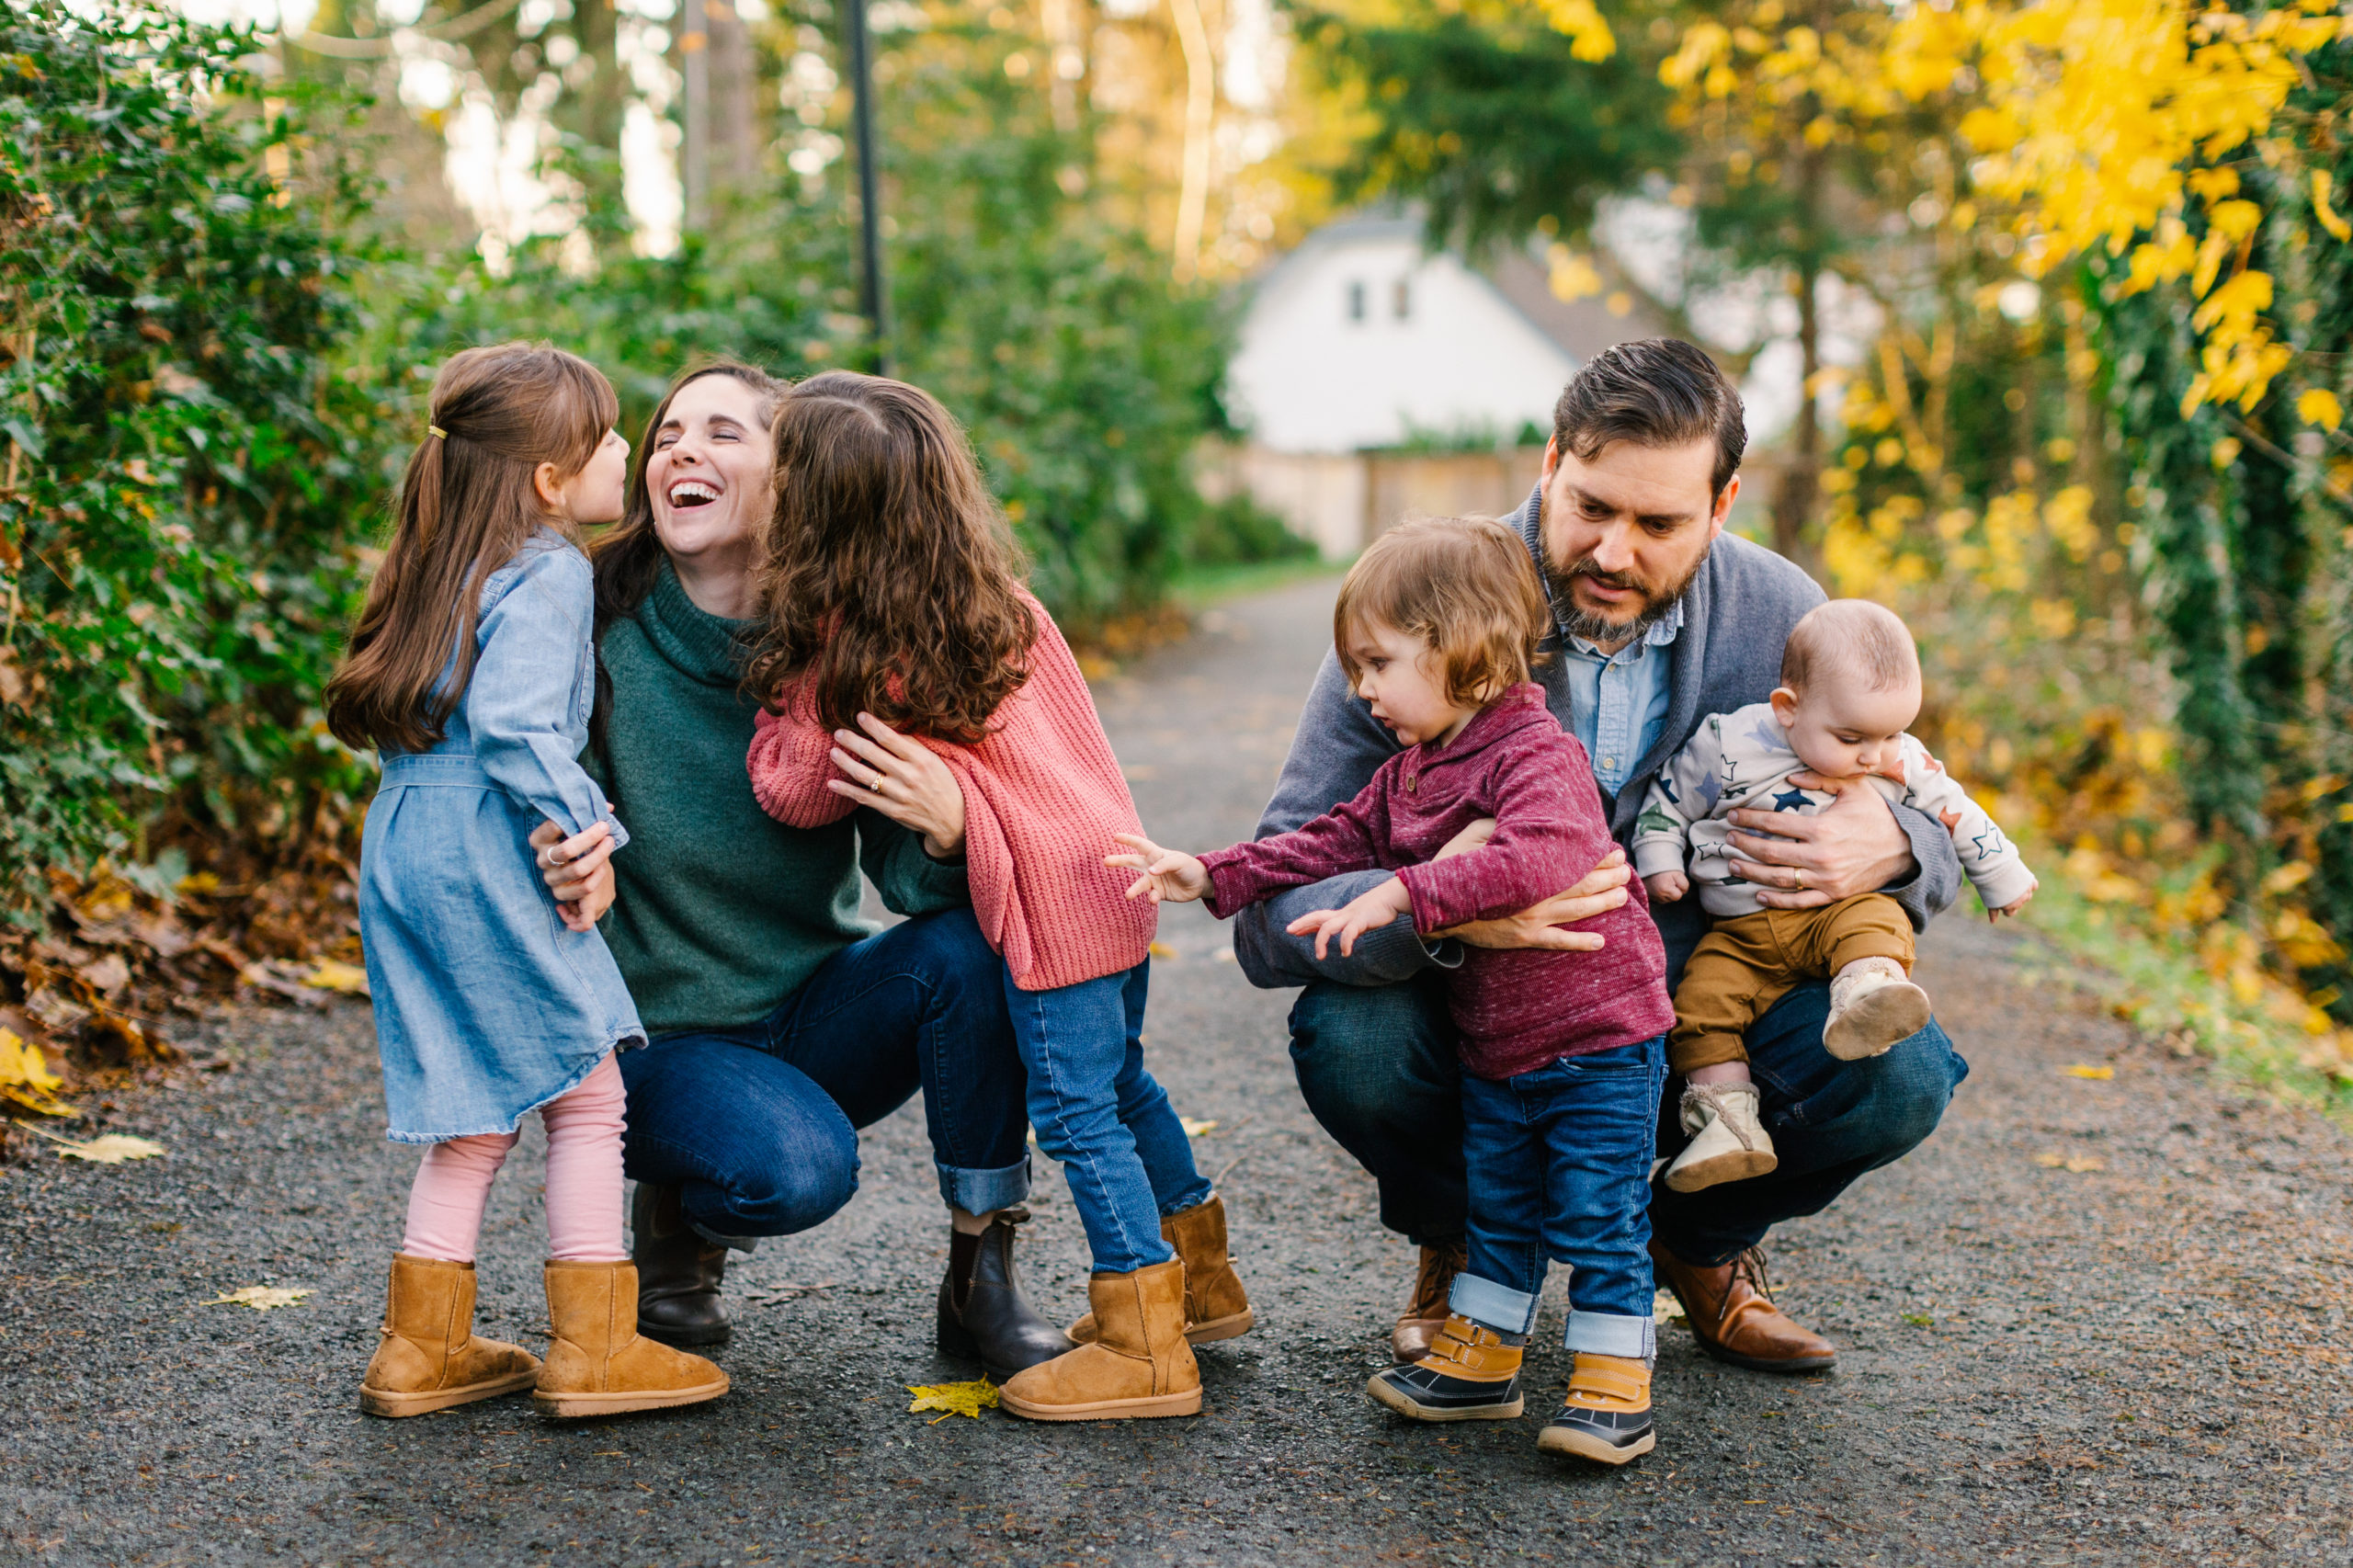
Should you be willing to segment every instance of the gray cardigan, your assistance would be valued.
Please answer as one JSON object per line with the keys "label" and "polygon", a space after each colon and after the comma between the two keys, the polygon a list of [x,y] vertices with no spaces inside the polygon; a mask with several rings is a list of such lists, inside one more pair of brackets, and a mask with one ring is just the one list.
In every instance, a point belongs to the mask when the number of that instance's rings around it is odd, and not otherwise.
{"label": "gray cardigan", "polygon": [[[1770,551],[1734,535],[1718,538],[1686,595],[1683,627],[1673,643],[1668,716],[1658,738],[1614,801],[1605,798],[1613,833],[1622,845],[1630,841],[1648,785],[1706,717],[1763,700],[1778,684],[1782,648],[1796,621],[1825,596],[1800,569]],[[1339,907],[1392,873],[1368,869],[1294,889],[1243,911],[1235,919],[1235,951],[1245,974],[1257,987],[1277,988],[1325,979],[1361,986],[1391,983],[1461,961],[1451,942],[1425,942],[1406,916],[1359,939],[1353,956],[1314,960],[1313,937],[1291,937],[1283,927],[1304,913]],[[1335,654],[1327,652],[1313,686],[1276,790],[1257,825],[1257,838],[1290,831],[1358,793],[1399,745],[1350,688]],[[1910,838],[1918,870],[1909,881],[1887,888],[1918,929],[1958,897],[1962,873],[1949,835],[1938,823],[1909,807],[1890,806]],[[1664,938],[1672,983],[1709,924],[1696,897],[1652,909]],[[1557,657],[1537,673],[1553,716],[1573,732],[1566,674]],[[1520,531],[1543,573],[1538,491],[1507,521]]]}

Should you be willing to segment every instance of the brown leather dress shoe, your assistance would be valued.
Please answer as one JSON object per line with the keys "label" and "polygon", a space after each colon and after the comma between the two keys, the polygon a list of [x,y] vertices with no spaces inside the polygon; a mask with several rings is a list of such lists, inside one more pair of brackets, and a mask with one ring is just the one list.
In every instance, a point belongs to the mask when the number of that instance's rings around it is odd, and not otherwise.
{"label": "brown leather dress shoe", "polygon": [[1398,1365],[1409,1365],[1427,1357],[1449,1320],[1450,1292],[1455,1278],[1467,1265],[1467,1243],[1460,1239],[1421,1246],[1419,1269],[1412,1299],[1392,1329],[1392,1354]]}
{"label": "brown leather dress shoe", "polygon": [[1682,1262],[1654,1238],[1648,1248],[1658,1276],[1680,1301],[1696,1340],[1704,1352],[1721,1361],[1760,1371],[1789,1373],[1825,1370],[1835,1367],[1836,1346],[1783,1314],[1772,1302],[1763,1253],[1755,1246],[1725,1265],[1707,1268]]}

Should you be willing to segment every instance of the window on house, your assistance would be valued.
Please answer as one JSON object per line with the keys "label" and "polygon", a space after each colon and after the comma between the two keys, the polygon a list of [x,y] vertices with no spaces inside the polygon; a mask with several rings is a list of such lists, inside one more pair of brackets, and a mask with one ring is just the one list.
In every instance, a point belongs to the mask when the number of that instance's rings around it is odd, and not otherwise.
{"label": "window on house", "polygon": [[1347,320],[1359,324],[1367,318],[1367,289],[1363,281],[1358,280],[1348,283],[1347,294]]}
{"label": "window on house", "polygon": [[1394,282],[1392,293],[1392,312],[1395,319],[1402,321],[1409,319],[1411,308],[1411,291],[1410,279],[1399,278]]}

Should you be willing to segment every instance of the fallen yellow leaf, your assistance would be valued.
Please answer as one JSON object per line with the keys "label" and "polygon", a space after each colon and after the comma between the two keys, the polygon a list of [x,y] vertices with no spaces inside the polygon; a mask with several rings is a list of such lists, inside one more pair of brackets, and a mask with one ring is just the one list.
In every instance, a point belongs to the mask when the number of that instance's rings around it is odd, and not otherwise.
{"label": "fallen yellow leaf", "polygon": [[2063,1069],[2066,1075],[2080,1079],[2095,1081],[2111,1081],[2115,1074],[2114,1066],[2106,1064],[2098,1065],[2074,1064]]}
{"label": "fallen yellow leaf", "polygon": [[1174,959],[1176,955],[1175,949],[1164,943],[1154,941],[1149,944],[1149,953],[1151,957],[1163,960]]}
{"label": "fallen yellow leaf", "polygon": [[2047,1153],[2035,1156],[2035,1164],[2046,1168],[2063,1169],[2072,1173],[2081,1174],[2104,1170],[2104,1160],[2091,1156],[2069,1156],[2054,1153]]}
{"label": "fallen yellow leaf", "polygon": [[150,1140],[129,1135],[109,1133],[87,1142],[54,1139],[60,1145],[60,1156],[99,1164],[113,1165],[165,1155],[167,1152],[164,1146]]}
{"label": "fallen yellow leaf", "polygon": [[958,1414],[975,1418],[983,1408],[996,1408],[999,1403],[998,1388],[984,1378],[975,1381],[934,1385],[905,1385],[909,1392],[916,1396],[907,1408],[910,1413],[936,1410],[942,1413],[930,1425]]}
{"label": "fallen yellow leaf", "polygon": [[54,1099],[54,1091],[63,1086],[63,1080],[47,1068],[39,1048],[26,1041],[11,1030],[0,1027],[0,1096],[27,1108],[46,1115],[69,1115],[71,1109]]}
{"label": "fallen yellow leaf", "polygon": [[1654,1317],[1658,1319],[1682,1321],[1686,1315],[1679,1300],[1669,1290],[1660,1290],[1654,1291]]}
{"label": "fallen yellow leaf", "polygon": [[1199,1137],[1215,1130],[1221,1123],[1215,1119],[1205,1120],[1190,1118],[1180,1118],[1181,1128],[1188,1137]]}
{"label": "fallen yellow leaf", "polygon": [[330,960],[321,961],[302,982],[305,986],[348,994],[369,995],[367,974],[365,969]]}
{"label": "fallen yellow leaf", "polygon": [[265,1312],[295,1304],[313,1292],[308,1289],[298,1290],[256,1286],[248,1286],[218,1296],[200,1304],[237,1304],[248,1306],[258,1312]]}

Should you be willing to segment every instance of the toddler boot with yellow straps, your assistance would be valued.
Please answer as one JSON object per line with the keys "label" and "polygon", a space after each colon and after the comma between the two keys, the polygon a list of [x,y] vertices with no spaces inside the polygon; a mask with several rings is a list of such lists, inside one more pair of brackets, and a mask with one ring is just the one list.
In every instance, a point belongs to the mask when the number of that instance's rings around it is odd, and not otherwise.
{"label": "toddler boot with yellow straps", "polygon": [[1655,1432],[1652,1417],[1651,1370],[1645,1360],[1578,1352],[1563,1405],[1540,1433],[1539,1447],[1545,1451],[1571,1454],[1612,1466],[1624,1464],[1655,1448]]}
{"label": "toddler boot with yellow straps", "polygon": [[1376,1403],[1415,1419],[1431,1422],[1516,1419],[1523,1414],[1524,1403],[1518,1381],[1527,1335],[1503,1335],[1458,1312],[1450,1314],[1427,1354],[1411,1364],[1386,1369],[1370,1379],[1366,1391]]}

